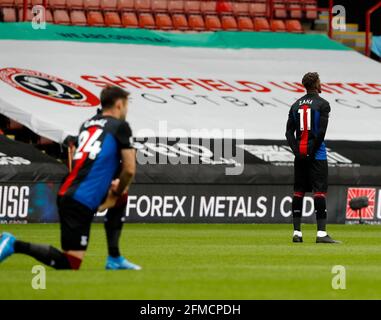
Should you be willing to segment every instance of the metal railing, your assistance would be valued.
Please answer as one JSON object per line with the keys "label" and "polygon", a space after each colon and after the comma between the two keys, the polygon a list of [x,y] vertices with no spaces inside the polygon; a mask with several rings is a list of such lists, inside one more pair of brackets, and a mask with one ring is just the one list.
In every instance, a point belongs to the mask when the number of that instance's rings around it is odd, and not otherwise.
{"label": "metal railing", "polygon": [[367,56],[370,56],[370,50],[371,52],[370,45],[370,41],[371,23],[371,16],[374,12],[380,8],[381,8],[381,0],[380,2],[369,9],[366,14],[366,31],[365,48],[365,52]]}

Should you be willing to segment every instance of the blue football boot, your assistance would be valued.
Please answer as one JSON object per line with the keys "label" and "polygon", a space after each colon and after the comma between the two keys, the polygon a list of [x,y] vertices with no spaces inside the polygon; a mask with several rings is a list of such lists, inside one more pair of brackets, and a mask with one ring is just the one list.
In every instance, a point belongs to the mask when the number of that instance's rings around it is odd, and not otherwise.
{"label": "blue football boot", "polygon": [[14,243],[16,239],[12,234],[5,232],[0,235],[0,262],[4,261],[5,259],[14,253]]}
{"label": "blue football boot", "polygon": [[106,270],[141,270],[142,268],[138,265],[134,264],[130,262],[124,257],[123,256],[115,257],[108,256],[107,258],[106,265]]}

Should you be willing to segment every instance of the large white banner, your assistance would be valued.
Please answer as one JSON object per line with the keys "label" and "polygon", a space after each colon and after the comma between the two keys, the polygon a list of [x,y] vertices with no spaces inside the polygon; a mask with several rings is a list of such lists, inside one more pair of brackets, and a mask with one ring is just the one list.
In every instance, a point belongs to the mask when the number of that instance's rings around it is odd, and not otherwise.
{"label": "large white banner", "polygon": [[76,134],[81,122],[94,115],[99,104],[99,93],[105,85],[112,84],[121,86],[132,93],[128,119],[136,136],[166,136],[173,137],[194,135],[212,137],[214,128],[235,130],[243,128],[245,139],[283,139],[290,104],[305,93],[300,83],[303,75],[310,70],[319,72],[324,86],[322,96],[331,103],[332,110],[327,139],[360,141],[381,140],[381,65],[353,51],[286,49],[229,49],[94,43],[57,41],[2,40],[0,54],[0,112],[22,123],[43,136],[59,141],[69,134]]}

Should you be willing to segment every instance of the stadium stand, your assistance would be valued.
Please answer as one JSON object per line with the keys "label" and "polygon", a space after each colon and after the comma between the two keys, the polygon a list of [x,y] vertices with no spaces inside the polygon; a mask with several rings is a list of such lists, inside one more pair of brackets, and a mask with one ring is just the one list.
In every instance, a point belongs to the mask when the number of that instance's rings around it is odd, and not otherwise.
{"label": "stadium stand", "polygon": [[258,18],[254,18],[254,30],[257,31],[271,31],[269,23],[267,19],[262,17],[256,17]]}
{"label": "stadium stand", "polygon": [[[70,25],[81,25],[117,27],[138,27],[151,29],[187,31],[213,31],[222,30],[292,32],[298,33],[303,32],[302,22],[315,20],[318,16],[317,7],[317,0],[273,0],[273,7],[265,0],[244,1],[238,0],[229,1],[201,0],[47,0],[47,22],[52,23]],[[0,4],[5,22],[15,22],[23,20],[23,0],[0,0]],[[28,9],[26,18],[29,22],[32,18],[31,9],[33,5],[41,5],[44,0],[28,0]]]}
{"label": "stadium stand", "polygon": [[178,30],[183,31],[189,30],[188,22],[184,14],[174,14],[172,17],[173,25],[174,29]]}
{"label": "stadium stand", "polygon": [[133,12],[123,12],[122,15],[122,23],[123,27],[128,28],[137,28],[139,25],[137,17],[135,13]]}
{"label": "stadium stand", "polygon": [[82,26],[87,25],[87,20],[85,15],[83,11],[75,10],[73,11],[71,11],[70,15],[71,23],[74,25]]}
{"label": "stadium stand", "polygon": [[249,17],[238,17],[238,29],[241,31],[254,31],[254,25],[252,19]]}

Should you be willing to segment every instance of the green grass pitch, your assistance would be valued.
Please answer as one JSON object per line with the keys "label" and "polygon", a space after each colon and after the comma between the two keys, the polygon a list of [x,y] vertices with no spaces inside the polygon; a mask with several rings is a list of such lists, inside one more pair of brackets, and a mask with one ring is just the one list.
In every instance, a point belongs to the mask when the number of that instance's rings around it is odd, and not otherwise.
{"label": "green grass pitch", "polygon": [[[304,244],[291,244],[291,229],[290,225],[168,224],[125,224],[121,245],[122,251],[130,260],[143,266],[143,271],[104,271],[106,251],[105,235],[102,224],[93,224],[88,252],[80,271],[58,271],[47,268],[45,290],[34,290],[31,286],[33,265],[38,264],[32,258],[21,255],[14,255],[0,265],[0,299],[381,299],[381,227],[366,225],[333,225],[328,227],[331,235],[344,242],[340,245],[315,244],[315,225],[303,225],[304,237]],[[59,246],[59,228],[57,224],[32,224],[28,225],[1,225],[0,230],[12,232],[20,239]],[[343,265],[346,269],[346,290],[334,290],[331,285],[333,274],[331,273],[333,265]]]}

